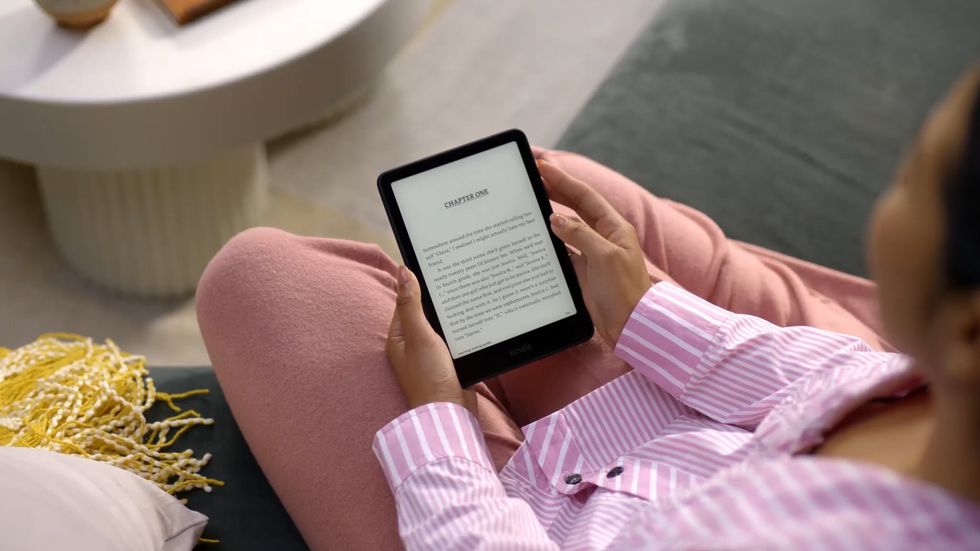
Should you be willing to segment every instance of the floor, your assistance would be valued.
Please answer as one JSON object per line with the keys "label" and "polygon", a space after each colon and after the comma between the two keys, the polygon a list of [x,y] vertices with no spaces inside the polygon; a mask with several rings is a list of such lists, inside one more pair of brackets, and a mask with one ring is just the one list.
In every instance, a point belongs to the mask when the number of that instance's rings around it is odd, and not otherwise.
{"label": "floor", "polygon": [[[277,139],[268,145],[273,198],[265,223],[299,233],[377,242],[391,255],[398,256],[374,184],[379,171],[511,126],[523,129],[534,143],[552,146],[621,54],[661,5],[662,0],[616,0],[615,9],[595,0],[454,0],[437,2],[433,16],[379,78],[348,112],[333,121]],[[60,260],[49,239],[32,169],[0,161],[0,346],[17,347],[48,331],[72,332],[117,342],[124,350],[145,355],[152,365],[180,366],[209,364],[196,324],[193,298],[166,300],[130,299],[99,290],[79,278]]]}

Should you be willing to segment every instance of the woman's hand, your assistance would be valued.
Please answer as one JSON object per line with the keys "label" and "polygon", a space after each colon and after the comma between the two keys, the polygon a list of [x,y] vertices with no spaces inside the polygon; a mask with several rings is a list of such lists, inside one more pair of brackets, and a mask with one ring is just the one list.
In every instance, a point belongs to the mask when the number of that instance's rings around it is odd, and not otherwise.
{"label": "woman's hand", "polygon": [[421,291],[415,275],[402,265],[396,273],[397,287],[396,305],[386,343],[386,352],[400,386],[411,409],[432,402],[451,402],[459,404],[476,414],[476,401],[474,393],[461,387],[456,374],[449,351],[445,343],[431,327],[424,315],[421,303]]}
{"label": "woman's hand", "polygon": [[571,218],[555,213],[550,220],[552,229],[561,240],[582,254],[571,256],[584,294],[586,305],[599,333],[611,347],[615,346],[625,325],[637,304],[652,285],[634,227],[628,222],[597,192],[585,183],[572,177],[548,161],[538,161],[538,167],[551,199],[574,210],[579,218]]}

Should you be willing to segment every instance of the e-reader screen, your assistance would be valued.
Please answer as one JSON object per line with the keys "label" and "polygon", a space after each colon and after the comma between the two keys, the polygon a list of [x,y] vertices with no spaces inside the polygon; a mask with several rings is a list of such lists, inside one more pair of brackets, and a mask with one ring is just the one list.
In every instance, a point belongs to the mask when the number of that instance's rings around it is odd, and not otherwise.
{"label": "e-reader screen", "polygon": [[452,357],[456,359],[576,314],[576,307],[565,279],[517,143],[510,142],[393,182],[391,189],[402,217]]}

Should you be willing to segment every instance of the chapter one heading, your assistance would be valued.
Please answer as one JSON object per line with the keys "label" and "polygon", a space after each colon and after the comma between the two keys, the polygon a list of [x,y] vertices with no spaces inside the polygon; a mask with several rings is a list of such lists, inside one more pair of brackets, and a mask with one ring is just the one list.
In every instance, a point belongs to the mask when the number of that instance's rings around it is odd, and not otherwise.
{"label": "chapter one heading", "polygon": [[489,193],[488,189],[484,188],[484,189],[453,199],[444,203],[444,208],[449,209],[466,203],[479,198],[486,197]]}

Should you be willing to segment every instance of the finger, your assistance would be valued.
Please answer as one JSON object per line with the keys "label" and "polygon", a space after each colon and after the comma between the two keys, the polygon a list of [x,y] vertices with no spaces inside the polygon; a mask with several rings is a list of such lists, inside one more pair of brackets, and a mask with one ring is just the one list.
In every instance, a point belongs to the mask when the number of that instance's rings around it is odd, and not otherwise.
{"label": "finger", "polygon": [[401,365],[400,359],[403,355],[405,343],[403,329],[396,304],[396,308],[393,310],[387,338],[385,344],[385,350],[390,362],[394,366]]}
{"label": "finger", "polygon": [[553,213],[550,218],[551,228],[563,242],[579,251],[582,255],[596,259],[615,246],[605,238],[597,233],[594,229],[580,220],[574,218],[570,218],[558,213]]}
{"label": "finger", "polygon": [[396,312],[404,338],[409,342],[430,337],[432,330],[423,312],[421,301],[421,291],[418,281],[412,272],[405,266],[400,266],[396,276],[398,280],[398,293],[396,299]]}
{"label": "finger", "polygon": [[581,255],[572,255],[571,258],[572,264],[577,277],[583,289],[587,287],[587,266],[585,257]]}
{"label": "finger", "polygon": [[[394,341],[401,342],[403,339],[403,332],[396,301],[396,307],[392,313],[392,318],[389,326],[388,337],[389,342]],[[395,278],[395,282],[394,289],[396,293],[396,300],[399,290],[398,273],[396,269]]]}
{"label": "finger", "polygon": [[391,322],[389,328],[388,337],[390,341],[400,341],[404,335],[397,307],[393,312]]}
{"label": "finger", "polygon": [[599,319],[598,312],[594,303],[594,298],[590,289],[588,279],[587,258],[578,254],[572,257],[572,262],[582,293],[586,308],[593,316],[594,323]]}
{"label": "finger", "polygon": [[534,159],[540,159],[550,151],[545,148],[535,145],[531,145],[531,149]]}
{"label": "finger", "polygon": [[555,201],[572,209],[590,225],[595,227],[600,220],[607,220],[612,223],[626,222],[605,198],[586,183],[571,176],[550,162],[543,160],[538,162],[539,171],[544,179],[550,197]]}

